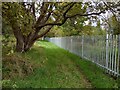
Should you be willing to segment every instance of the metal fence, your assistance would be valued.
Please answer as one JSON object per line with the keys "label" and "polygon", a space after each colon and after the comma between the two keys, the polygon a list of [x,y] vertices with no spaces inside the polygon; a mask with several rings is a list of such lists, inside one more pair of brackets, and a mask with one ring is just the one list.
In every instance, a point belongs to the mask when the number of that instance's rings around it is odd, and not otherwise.
{"label": "metal fence", "polygon": [[108,73],[114,76],[118,77],[120,74],[120,64],[119,66],[120,62],[120,35],[109,35],[107,34],[106,36],[101,35],[97,36],[78,36],[64,37],[60,37],[46,38],[46,40],[47,40],[66,50],[68,50],[73,53],[76,54],[81,57],[91,61],[94,63],[95,63],[99,66],[105,69],[107,72]]}

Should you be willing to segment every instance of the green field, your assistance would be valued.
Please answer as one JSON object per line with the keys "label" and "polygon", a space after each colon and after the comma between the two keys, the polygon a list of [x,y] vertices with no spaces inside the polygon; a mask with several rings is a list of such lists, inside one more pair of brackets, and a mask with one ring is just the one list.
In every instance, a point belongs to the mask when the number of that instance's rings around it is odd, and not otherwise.
{"label": "green field", "polygon": [[[32,73],[26,76],[22,77],[18,77],[5,79],[2,81],[3,85],[3,87],[23,88],[64,88],[117,88],[117,86],[118,88],[117,81],[112,78],[104,73],[103,74],[103,70],[102,70],[94,64],[86,60],[81,59],[81,58],[76,55],[64,50],[49,42],[45,41],[37,41],[31,50],[26,53],[13,53],[14,55],[14,57],[18,55],[20,57],[24,58],[28,58],[28,61],[35,67]],[[5,72],[3,68],[3,73],[6,73],[6,70]]]}

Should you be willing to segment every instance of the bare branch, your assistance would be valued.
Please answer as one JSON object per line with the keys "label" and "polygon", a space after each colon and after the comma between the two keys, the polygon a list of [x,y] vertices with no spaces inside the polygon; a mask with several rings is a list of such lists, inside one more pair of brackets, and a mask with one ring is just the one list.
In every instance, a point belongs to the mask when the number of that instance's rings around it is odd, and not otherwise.
{"label": "bare branch", "polygon": [[108,3],[103,2],[108,9],[110,9],[110,10],[115,17],[115,12],[114,14],[115,10],[113,10],[113,8],[108,5],[106,4]]}

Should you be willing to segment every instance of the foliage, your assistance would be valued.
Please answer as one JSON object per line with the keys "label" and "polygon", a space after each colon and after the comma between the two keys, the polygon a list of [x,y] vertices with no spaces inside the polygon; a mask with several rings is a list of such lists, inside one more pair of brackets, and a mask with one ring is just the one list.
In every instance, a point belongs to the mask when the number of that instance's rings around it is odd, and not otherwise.
{"label": "foliage", "polygon": [[64,36],[63,27],[59,26],[58,28],[58,26],[54,26],[51,30],[52,31],[48,32],[49,33],[45,36],[50,37],[58,37],[56,36],[60,37]]}
{"label": "foliage", "polygon": [[[2,10],[3,8],[2,12],[3,16],[2,14],[3,18],[4,21],[2,21],[8,24],[8,25],[12,27],[14,24],[14,26],[18,26],[18,28],[20,28],[22,33],[24,34],[22,35],[27,35],[32,31],[33,21],[34,21],[32,15],[28,12],[24,8],[21,4],[16,2],[17,3],[10,3],[4,2],[2,6]],[[11,17],[13,18],[10,18]],[[4,27],[3,28],[4,30]]]}
{"label": "foliage", "polygon": [[116,35],[120,34],[120,21],[118,21],[116,16],[112,16],[112,17],[108,19],[110,20],[108,20],[110,24],[111,27],[110,28],[112,31],[114,35]]}
{"label": "foliage", "polygon": [[2,55],[6,55],[9,54],[14,53],[15,49],[15,40],[14,36],[13,36],[9,34],[6,34],[2,35],[2,47],[3,51],[2,49]]}
{"label": "foliage", "polygon": [[85,4],[83,8],[82,4],[84,3],[81,2],[79,2],[75,4],[72,9],[69,10],[68,15],[74,15],[80,13],[82,14],[86,12],[87,4]]}
{"label": "foliage", "polygon": [[12,31],[12,27],[8,24],[8,20],[7,22],[3,17],[2,22],[2,36],[1,34],[2,40],[1,39],[2,43],[2,48],[4,48],[4,51],[2,52],[3,54],[8,53],[14,50],[13,49],[12,47],[14,47],[15,41],[16,40],[12,38],[14,37]]}
{"label": "foliage", "polygon": [[[79,35],[79,34],[81,31],[83,27],[84,23],[85,20],[86,22],[87,18],[83,17],[80,18],[76,17],[68,20],[67,20],[65,24],[63,25],[62,25],[64,29],[63,30],[65,34],[63,35],[66,36],[70,36]],[[68,33],[68,34],[67,35],[67,33]]]}
{"label": "foliage", "polygon": [[80,24],[75,24],[73,27],[70,23],[69,25],[69,22],[67,22],[63,25],[58,27],[59,26],[56,26],[53,28],[52,29],[46,36],[50,37],[54,37],[55,35],[55,37],[68,36],[72,36],[87,35],[105,35],[106,33],[106,31],[102,29],[100,29],[102,28],[97,25],[95,28],[95,26],[87,25],[84,26],[83,24],[84,22],[83,23],[79,22],[78,23]]}
{"label": "foliage", "polygon": [[87,25],[83,27],[81,33],[79,34],[84,35],[103,35],[107,32],[104,30],[103,30],[99,27],[100,28],[93,26]]}

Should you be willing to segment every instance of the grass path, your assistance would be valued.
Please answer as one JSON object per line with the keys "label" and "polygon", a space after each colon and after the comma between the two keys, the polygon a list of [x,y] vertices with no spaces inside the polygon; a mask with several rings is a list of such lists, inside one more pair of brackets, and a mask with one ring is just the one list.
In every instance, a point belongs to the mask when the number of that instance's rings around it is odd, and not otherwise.
{"label": "grass path", "polygon": [[[36,56],[36,63],[39,63],[40,60],[42,63],[42,64],[41,68],[38,69],[39,75],[39,79],[38,77],[35,78],[38,78],[37,81],[38,83],[39,81],[38,85],[35,85],[36,88],[38,86],[43,87],[54,87],[52,88],[59,87],[70,88],[70,87],[74,88],[77,87],[82,88],[86,88],[84,87],[88,88],[92,87],[90,83],[87,81],[85,77],[80,71],[76,65],[71,59],[68,55],[69,52],[59,48],[59,47],[56,46],[50,43],[46,42],[39,42],[36,44],[36,54],[34,58],[33,54],[34,53],[29,53],[29,55],[31,54],[31,58],[33,58],[33,60]],[[40,52],[37,53],[37,51],[38,51]],[[39,54],[41,53],[42,55]],[[42,79],[42,83],[41,81]]]}
{"label": "grass path", "polygon": [[21,78],[17,78],[11,81],[11,84],[16,85],[16,87],[24,88],[29,87],[38,88],[42,87],[43,88],[87,88],[96,87],[101,88],[101,87],[105,88],[112,87],[116,87],[116,81],[106,75],[97,67],[93,64],[88,61],[83,60],[79,57],[71,53],[60,48],[49,42],[43,41],[38,41],[30,51],[24,54],[22,54],[23,57],[27,57],[30,58],[30,62],[32,62],[37,67],[34,72],[34,73],[22,79]]}

